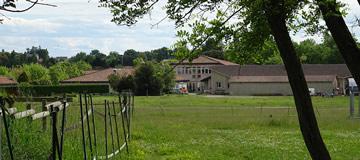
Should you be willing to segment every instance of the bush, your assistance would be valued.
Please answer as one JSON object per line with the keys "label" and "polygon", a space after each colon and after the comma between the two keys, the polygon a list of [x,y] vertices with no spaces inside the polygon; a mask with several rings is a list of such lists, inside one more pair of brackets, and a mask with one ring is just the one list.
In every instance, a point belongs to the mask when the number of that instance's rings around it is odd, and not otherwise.
{"label": "bush", "polygon": [[46,96],[54,94],[75,93],[109,93],[109,86],[107,85],[65,85],[59,86],[43,85],[39,86],[27,85],[23,84],[22,84],[17,87],[11,87],[1,88],[8,93],[19,92],[24,95],[31,96]]}
{"label": "bush", "polygon": [[26,64],[22,66],[23,72],[25,72],[28,77],[29,81],[27,82],[33,85],[50,85],[51,83],[49,74],[49,70],[43,66],[39,64]]}
{"label": "bush", "polygon": [[108,77],[110,85],[115,91],[120,92],[124,90],[134,90],[135,88],[135,86],[134,77],[130,75],[131,76],[120,76],[116,74],[112,74]]}

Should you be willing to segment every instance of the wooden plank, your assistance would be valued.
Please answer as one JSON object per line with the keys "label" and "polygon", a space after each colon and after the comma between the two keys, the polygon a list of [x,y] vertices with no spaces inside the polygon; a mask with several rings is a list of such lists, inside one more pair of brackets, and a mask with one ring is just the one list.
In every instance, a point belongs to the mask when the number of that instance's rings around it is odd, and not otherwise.
{"label": "wooden plank", "polygon": [[[32,120],[34,120],[47,117],[51,114],[50,113],[49,111],[45,111],[37,113],[33,115],[32,116]],[[56,110],[60,111],[64,109],[63,105],[59,106],[55,108],[59,108]],[[69,103],[66,103],[66,107],[70,106],[69,105]]]}
{"label": "wooden plank", "polygon": [[33,109],[29,109],[31,110],[22,111],[24,112],[19,112],[14,114],[15,119],[19,119],[30,116],[34,114],[35,114],[35,110]]}
{"label": "wooden plank", "polygon": [[[7,108],[8,112],[9,113],[5,113],[8,114],[13,115],[14,114],[18,111],[17,110],[16,108]],[[2,110],[0,110],[0,116],[2,114]]]}
{"label": "wooden plank", "polygon": [[45,106],[47,109],[48,110],[50,110],[50,106],[53,106],[54,108],[59,106],[63,104],[62,103],[61,101],[58,101],[50,103]]}
{"label": "wooden plank", "polygon": [[37,113],[33,115],[32,116],[32,120],[41,119],[39,118],[44,118],[50,115],[50,112],[48,111],[44,111],[42,112]]}

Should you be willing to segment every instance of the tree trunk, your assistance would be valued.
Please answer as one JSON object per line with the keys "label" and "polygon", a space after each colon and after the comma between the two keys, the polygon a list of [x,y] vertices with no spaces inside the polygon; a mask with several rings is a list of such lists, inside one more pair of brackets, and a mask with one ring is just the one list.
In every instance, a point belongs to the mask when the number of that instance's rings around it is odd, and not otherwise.
{"label": "tree trunk", "polygon": [[341,54],[344,59],[346,64],[350,71],[358,86],[360,86],[360,51],[358,47],[357,46],[356,42],[353,38],[351,33],[348,29],[344,20],[340,13],[336,8],[336,0],[324,2],[323,0],[317,0],[320,9],[327,26],[331,33],[334,40],[338,47]]}
{"label": "tree trunk", "polygon": [[[305,143],[310,154],[312,159],[321,160],[326,160],[331,159],[328,151],[324,143],[320,133],[314,112],[311,99],[300,61],[297,55],[291,40],[288,30],[286,26],[285,16],[277,9],[271,8],[269,13],[267,13],[268,18],[267,19],[279,50],[287,72],[291,88],[293,93],[298,116],[299,123],[302,135]],[[278,5],[276,2],[272,4]]]}

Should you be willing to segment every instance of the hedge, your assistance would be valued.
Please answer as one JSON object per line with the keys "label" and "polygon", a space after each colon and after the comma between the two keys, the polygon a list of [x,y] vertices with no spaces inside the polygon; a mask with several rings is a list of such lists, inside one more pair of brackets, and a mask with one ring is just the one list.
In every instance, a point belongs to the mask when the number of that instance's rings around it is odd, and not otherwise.
{"label": "hedge", "polygon": [[3,88],[5,89],[7,93],[12,93],[18,91],[22,92],[22,94],[30,94],[36,96],[50,95],[55,94],[74,93],[109,93],[109,86],[107,85],[61,85],[57,86],[45,85],[38,85],[34,86],[25,86],[17,87],[19,86],[13,87],[7,87]]}

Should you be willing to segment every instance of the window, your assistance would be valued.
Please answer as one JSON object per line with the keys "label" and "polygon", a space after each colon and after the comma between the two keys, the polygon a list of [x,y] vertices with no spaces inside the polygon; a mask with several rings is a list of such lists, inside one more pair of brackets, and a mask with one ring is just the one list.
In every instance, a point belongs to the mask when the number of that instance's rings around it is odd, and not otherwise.
{"label": "window", "polygon": [[206,73],[205,72],[205,69],[203,67],[202,69],[202,74]]}
{"label": "window", "polygon": [[198,68],[198,74],[201,74],[201,70],[202,69]]}
{"label": "window", "polygon": [[207,75],[209,70],[207,68],[206,67],[205,72]]}
{"label": "window", "polygon": [[196,77],[201,78],[201,75],[199,75]]}
{"label": "window", "polygon": [[222,88],[222,86],[221,82],[216,82],[217,89],[218,88]]}
{"label": "window", "polygon": [[192,75],[192,78],[195,79],[196,77],[196,75]]}
{"label": "window", "polygon": [[209,74],[211,74],[211,70],[209,68]]}

